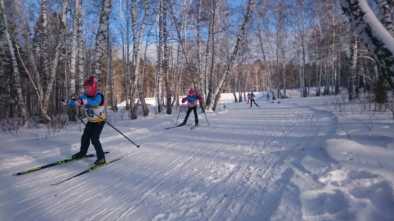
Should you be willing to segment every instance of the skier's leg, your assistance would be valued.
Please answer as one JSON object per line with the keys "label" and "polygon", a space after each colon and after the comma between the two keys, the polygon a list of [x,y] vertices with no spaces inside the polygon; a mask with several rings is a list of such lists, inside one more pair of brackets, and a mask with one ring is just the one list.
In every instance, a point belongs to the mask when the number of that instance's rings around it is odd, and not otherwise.
{"label": "skier's leg", "polygon": [[195,126],[198,126],[198,120],[197,107],[195,107],[193,108],[195,119]]}
{"label": "skier's leg", "polygon": [[184,121],[179,125],[185,125],[186,124],[191,111],[192,111],[192,108],[188,108],[186,115],[184,119]]}
{"label": "skier's leg", "polygon": [[73,121],[77,121],[76,117],[77,113],[76,108],[73,108]]}
{"label": "skier's leg", "polygon": [[73,116],[72,109],[68,107],[67,108],[67,113],[69,121],[73,121]]}
{"label": "skier's leg", "polygon": [[96,151],[97,159],[98,161],[104,159],[105,161],[105,157],[104,152],[102,148],[102,146],[99,140],[100,138],[101,133],[103,129],[105,122],[101,122],[99,123],[95,123],[93,127],[95,128],[92,131],[91,140],[94,147]]}
{"label": "skier's leg", "polygon": [[73,108],[69,110],[69,121],[76,121],[76,112],[74,108]]}
{"label": "skier's leg", "polygon": [[87,152],[90,144],[90,137],[92,132],[92,127],[91,123],[88,122],[85,127],[83,134],[81,138],[81,142],[80,151],[72,156],[72,158],[80,158],[86,155]]}

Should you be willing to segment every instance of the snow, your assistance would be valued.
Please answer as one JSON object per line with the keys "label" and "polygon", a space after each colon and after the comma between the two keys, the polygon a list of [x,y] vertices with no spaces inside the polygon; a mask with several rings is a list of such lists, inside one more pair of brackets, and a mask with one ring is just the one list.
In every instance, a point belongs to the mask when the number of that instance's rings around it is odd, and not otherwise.
{"label": "snow", "polygon": [[[104,129],[101,140],[108,160],[123,156],[121,160],[57,186],[51,184],[84,170],[95,161],[93,157],[21,176],[12,176],[13,173],[64,158],[78,151],[83,126],[76,124],[68,125],[66,129],[50,134],[45,128],[37,129],[22,128],[17,134],[0,133],[1,146],[0,165],[0,220],[156,220],[313,220],[394,220],[394,124],[390,113],[363,111],[361,105],[353,104],[338,106],[338,97],[320,97],[283,99],[280,104],[266,101],[264,94],[257,101],[261,108],[251,108],[245,103],[231,104],[231,93],[222,101],[227,107],[218,113],[208,113],[209,127],[204,116],[200,115],[200,127],[190,130],[188,126],[169,130],[164,128],[175,124],[176,115],[157,115],[133,121],[122,119],[122,112],[111,113],[111,123],[142,146],[137,149],[107,125]],[[90,146],[90,152],[94,153],[94,148]]]}
{"label": "snow", "polygon": [[365,21],[369,24],[375,35],[385,44],[386,48],[390,50],[393,55],[394,53],[394,38],[390,33],[383,25],[376,16],[368,4],[367,0],[358,0],[359,5],[365,15],[364,16]]}

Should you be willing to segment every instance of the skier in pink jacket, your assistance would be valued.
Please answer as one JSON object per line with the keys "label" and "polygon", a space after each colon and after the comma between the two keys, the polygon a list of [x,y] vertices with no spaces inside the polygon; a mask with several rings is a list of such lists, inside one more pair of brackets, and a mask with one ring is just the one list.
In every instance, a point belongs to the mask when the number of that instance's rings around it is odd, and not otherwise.
{"label": "skier in pink jacket", "polygon": [[194,111],[195,121],[195,126],[198,126],[198,122],[197,107],[198,106],[197,102],[199,102],[199,104],[201,107],[203,103],[203,99],[202,97],[198,92],[198,91],[193,88],[190,88],[188,92],[188,95],[182,99],[182,103],[183,103],[187,102],[188,108],[187,113],[183,122],[177,126],[182,126],[186,124],[187,121],[191,111]]}

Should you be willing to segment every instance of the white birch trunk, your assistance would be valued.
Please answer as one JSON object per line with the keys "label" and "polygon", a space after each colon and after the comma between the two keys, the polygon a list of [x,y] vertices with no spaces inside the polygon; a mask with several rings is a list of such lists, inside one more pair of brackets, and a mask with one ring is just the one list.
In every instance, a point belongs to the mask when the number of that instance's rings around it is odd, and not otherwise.
{"label": "white birch trunk", "polygon": [[349,81],[349,93],[348,91],[349,97],[348,95],[349,100],[352,100],[354,98],[355,90],[355,84],[354,86],[356,75],[357,75],[358,57],[358,41],[357,37],[354,37],[354,40],[352,48],[352,60],[351,71],[351,75]]}
{"label": "white birch trunk", "polygon": [[141,73],[140,80],[138,83],[138,87],[139,99],[141,103],[143,110],[143,116],[148,116],[149,114],[149,109],[145,101],[144,85],[145,75],[146,66],[145,63],[147,60],[147,55],[148,41],[145,42],[144,57],[143,61],[144,59],[143,69]]}
{"label": "white birch trunk", "polygon": [[378,5],[379,5],[380,15],[380,16],[382,23],[393,36],[394,34],[394,24],[393,20],[394,10],[394,1],[392,0],[376,0]]}
{"label": "white birch trunk", "polygon": [[21,114],[24,120],[28,118],[25,101],[23,96],[21,82],[20,74],[14,49],[10,34],[9,33],[8,26],[8,22],[6,14],[4,10],[5,9],[3,0],[0,0],[0,14],[2,14],[5,29],[4,32],[7,42],[9,50],[11,57],[13,69],[13,75],[15,82],[15,86],[17,93],[17,103],[21,111]]}
{"label": "white birch trunk", "polygon": [[82,45],[79,44],[81,36],[80,34],[81,32],[81,18],[82,0],[75,0],[75,15],[73,21],[73,27],[72,40],[71,51],[70,72],[70,93],[72,94],[76,94],[76,90],[77,86],[76,81],[79,75],[76,70],[80,71],[79,66],[77,61],[78,55],[82,51],[78,48]]}
{"label": "white birch trunk", "polygon": [[[214,94],[213,83],[213,78],[215,62],[216,53],[215,52],[215,27],[216,21],[215,23],[216,17],[216,5],[215,1],[212,1],[212,5],[211,16],[209,28],[209,32],[207,44],[207,48],[206,55],[208,59],[208,52],[210,51],[211,55],[211,58],[209,63],[207,59],[205,65],[208,66],[210,63],[208,77],[206,74],[205,77],[205,84],[207,88],[208,92],[207,91],[206,105],[209,106],[212,104],[212,98],[215,98]],[[209,49],[210,46],[210,50]]]}
{"label": "white birch trunk", "polygon": [[[62,52],[63,41],[58,41],[57,45],[55,49],[55,54],[53,60],[50,62],[49,67],[49,78],[45,92],[45,94],[41,97],[43,98],[41,107],[43,119],[51,121],[51,119],[48,114],[49,103],[51,95],[53,90],[53,86],[55,82],[57,73],[57,69],[59,62],[59,58]],[[68,5],[66,1],[63,5],[62,13],[60,19],[62,22],[65,22],[66,12],[67,12],[66,7],[67,9]],[[66,28],[65,23],[63,23],[63,27],[60,31],[60,38],[58,39],[64,39],[64,35],[66,31]],[[48,61],[50,60],[48,56]]]}
{"label": "white birch trunk", "polygon": [[144,11],[145,13],[140,25],[137,24],[137,20],[139,15],[137,5],[137,1],[133,0],[131,7],[131,20],[133,39],[133,43],[132,70],[133,82],[131,82],[130,105],[130,119],[137,119],[137,108],[138,106],[134,104],[135,98],[140,94],[138,85],[141,80],[140,65],[140,58],[141,44],[145,30],[145,23],[147,18],[146,14],[148,13],[149,7],[149,3],[144,2]]}
{"label": "white birch trunk", "polygon": [[98,31],[96,37],[95,50],[93,68],[94,73],[92,74],[95,75],[99,80],[99,81],[103,79],[105,80],[105,76],[102,76],[105,72],[106,63],[104,58],[106,53],[107,35],[109,24],[108,26],[109,21],[109,17],[111,12],[112,4],[112,0],[102,0]]}
{"label": "white birch trunk", "polygon": [[374,52],[382,65],[381,69],[383,70],[385,77],[389,82],[392,88],[394,89],[394,38],[388,30],[384,26],[379,20],[373,12],[366,0],[341,0],[342,8],[345,13],[349,18],[350,21],[353,26],[355,31],[366,44],[370,50]]}
{"label": "white birch trunk", "polygon": [[253,0],[248,0],[246,7],[246,11],[243,20],[238,33],[235,45],[233,49],[230,57],[226,65],[225,71],[220,80],[217,86],[214,91],[213,96],[214,100],[213,105],[208,107],[210,109],[215,110],[217,105],[220,98],[220,94],[226,80],[232,69],[233,64],[237,56],[239,48],[246,34],[246,26],[247,26],[252,15],[253,14],[255,1]]}
{"label": "white birch trunk", "polygon": [[162,25],[163,27],[162,21],[163,23],[162,18],[163,4],[162,0],[160,0],[159,13],[158,12],[159,26],[159,40],[158,38],[159,43],[157,49],[157,61],[156,70],[155,89],[155,93],[157,105],[158,110],[157,108],[158,113],[161,113],[161,103],[162,89],[161,85],[162,57],[162,51],[163,39],[162,41],[163,36]]}

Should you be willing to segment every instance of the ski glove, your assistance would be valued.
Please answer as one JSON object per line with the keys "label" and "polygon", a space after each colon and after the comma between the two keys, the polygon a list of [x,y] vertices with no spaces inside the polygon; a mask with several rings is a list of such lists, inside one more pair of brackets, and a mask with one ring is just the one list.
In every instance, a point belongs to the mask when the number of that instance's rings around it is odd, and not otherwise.
{"label": "ski glove", "polygon": [[79,100],[79,102],[78,102],[80,106],[85,105],[89,102],[88,101],[87,98],[82,98],[82,96]]}
{"label": "ski glove", "polygon": [[94,117],[95,115],[94,111],[91,109],[87,108],[86,111],[87,115],[90,117]]}

